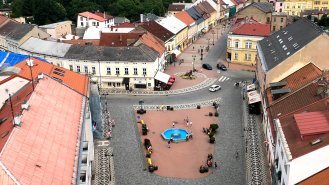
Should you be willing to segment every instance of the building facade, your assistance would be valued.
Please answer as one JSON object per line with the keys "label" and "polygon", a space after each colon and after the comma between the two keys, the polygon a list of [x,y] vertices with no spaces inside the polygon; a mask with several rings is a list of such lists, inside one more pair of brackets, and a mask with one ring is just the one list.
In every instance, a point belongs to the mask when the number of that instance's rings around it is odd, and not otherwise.
{"label": "building facade", "polygon": [[71,25],[72,27],[72,22],[70,21],[62,21],[64,22],[60,22],[46,25],[40,26],[39,27],[49,34],[50,34],[52,38],[57,39],[62,38],[68,34],[71,34],[72,32]]}
{"label": "building facade", "polygon": [[104,13],[98,12],[90,13],[92,12],[81,12],[83,13],[79,13],[77,17],[77,28],[86,28],[91,27],[108,28],[114,25],[114,17],[106,14],[104,11]]}

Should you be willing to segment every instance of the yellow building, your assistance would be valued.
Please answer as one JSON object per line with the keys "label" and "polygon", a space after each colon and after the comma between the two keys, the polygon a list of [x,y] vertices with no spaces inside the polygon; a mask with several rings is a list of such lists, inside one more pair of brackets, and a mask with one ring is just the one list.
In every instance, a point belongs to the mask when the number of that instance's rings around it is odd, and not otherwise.
{"label": "yellow building", "polygon": [[329,9],[329,0],[314,0],[313,3],[313,9]]}
{"label": "yellow building", "polygon": [[[298,0],[288,0],[284,2],[284,6],[283,11],[289,15],[296,16],[300,16],[301,12],[305,10],[306,9],[312,9],[313,4],[312,3],[313,1],[308,0],[310,1],[304,0],[306,1]],[[327,1],[328,3],[328,0]]]}
{"label": "yellow building", "polygon": [[257,52],[256,48],[257,42],[261,40],[267,36],[271,34],[270,28],[270,24],[263,24],[259,23],[252,19],[244,19],[240,20],[233,26],[228,35],[227,44],[227,61],[234,63],[237,63],[245,65],[256,65],[256,56]]}

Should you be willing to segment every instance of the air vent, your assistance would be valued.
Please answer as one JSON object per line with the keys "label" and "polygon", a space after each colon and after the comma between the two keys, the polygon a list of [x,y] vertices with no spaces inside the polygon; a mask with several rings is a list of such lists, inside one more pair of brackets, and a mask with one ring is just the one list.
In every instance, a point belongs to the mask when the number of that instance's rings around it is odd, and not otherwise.
{"label": "air vent", "polygon": [[21,116],[15,116],[13,122],[14,126],[21,126],[22,122],[21,121]]}
{"label": "air vent", "polygon": [[38,80],[43,79],[44,78],[44,74],[42,73],[38,75]]}
{"label": "air vent", "polygon": [[26,101],[22,103],[24,104],[21,105],[22,110],[28,110],[30,106],[28,102]]}
{"label": "air vent", "polygon": [[312,146],[317,144],[323,141],[319,138],[317,139],[316,139],[310,142],[312,143],[310,143]]}
{"label": "air vent", "polygon": [[32,59],[28,59],[27,61],[27,65],[30,67],[33,67],[34,65],[34,63]]}

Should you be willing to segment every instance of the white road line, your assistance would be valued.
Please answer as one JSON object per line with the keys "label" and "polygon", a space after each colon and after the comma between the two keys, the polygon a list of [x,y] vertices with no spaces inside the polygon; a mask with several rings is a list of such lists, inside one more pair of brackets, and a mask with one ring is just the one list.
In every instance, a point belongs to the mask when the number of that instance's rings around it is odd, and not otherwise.
{"label": "white road line", "polygon": [[217,80],[220,82],[224,76],[222,76]]}
{"label": "white road line", "polygon": [[218,80],[219,82],[223,82],[229,80],[230,78],[229,77],[221,76]]}

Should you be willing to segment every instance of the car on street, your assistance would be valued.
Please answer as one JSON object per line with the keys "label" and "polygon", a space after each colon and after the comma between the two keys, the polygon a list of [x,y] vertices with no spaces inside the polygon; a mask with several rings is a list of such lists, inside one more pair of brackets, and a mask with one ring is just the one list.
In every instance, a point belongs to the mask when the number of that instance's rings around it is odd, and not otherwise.
{"label": "car on street", "polygon": [[212,85],[209,89],[210,92],[215,92],[221,89],[221,86],[217,85]]}
{"label": "car on street", "polygon": [[227,69],[225,65],[220,63],[217,64],[217,69],[219,69],[223,71],[227,71]]}
{"label": "car on street", "polygon": [[209,70],[212,70],[212,66],[210,64],[204,63],[203,65],[202,63],[202,68]]}

